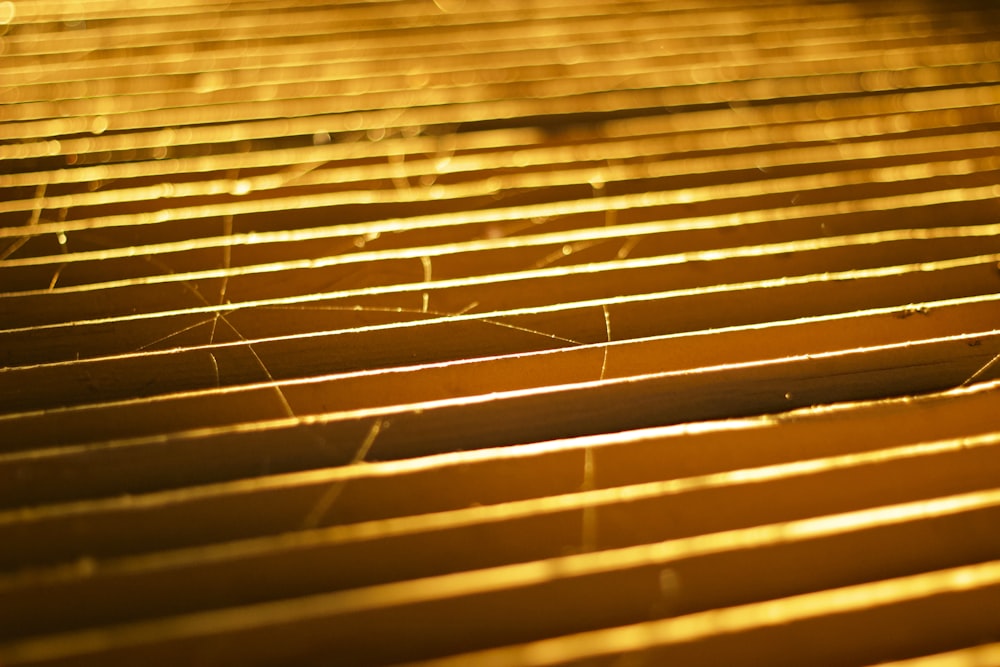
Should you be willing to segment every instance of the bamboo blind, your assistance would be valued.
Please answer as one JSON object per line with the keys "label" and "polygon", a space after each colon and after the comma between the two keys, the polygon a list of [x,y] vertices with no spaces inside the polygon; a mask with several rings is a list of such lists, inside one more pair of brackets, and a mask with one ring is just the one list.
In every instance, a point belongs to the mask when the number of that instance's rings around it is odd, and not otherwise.
{"label": "bamboo blind", "polygon": [[314,0],[3,0],[0,20],[0,665],[615,665],[872,665],[966,667],[1000,664],[1000,14],[995,3],[788,1],[387,0],[327,3]]}

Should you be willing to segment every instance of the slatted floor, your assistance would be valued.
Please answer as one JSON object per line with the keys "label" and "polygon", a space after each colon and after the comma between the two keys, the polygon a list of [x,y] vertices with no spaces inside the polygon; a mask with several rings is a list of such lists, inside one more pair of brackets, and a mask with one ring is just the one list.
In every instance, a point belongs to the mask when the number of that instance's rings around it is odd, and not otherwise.
{"label": "slatted floor", "polygon": [[0,665],[770,665],[1000,666],[1000,10],[995,3],[753,1],[389,0],[336,3],[277,0],[3,0],[0,19]]}

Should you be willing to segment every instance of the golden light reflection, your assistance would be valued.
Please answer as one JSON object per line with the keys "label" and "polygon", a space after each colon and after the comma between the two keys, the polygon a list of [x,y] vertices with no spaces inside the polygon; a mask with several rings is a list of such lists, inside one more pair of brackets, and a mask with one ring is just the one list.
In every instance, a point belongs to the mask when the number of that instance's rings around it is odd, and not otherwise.
{"label": "golden light reflection", "polygon": [[[472,663],[484,667],[514,664],[529,666],[565,664],[586,658],[618,656],[651,651],[719,635],[731,635],[767,627],[786,626],[831,614],[846,614],[892,606],[935,596],[959,593],[977,588],[995,590],[1000,583],[1000,561],[993,562],[827,591],[778,600],[692,614],[679,618],[597,631],[508,648],[418,663],[427,667],[449,667]],[[731,652],[732,659],[738,659],[738,649]]]}
{"label": "golden light reflection", "polygon": [[907,660],[879,663],[885,667],[995,667],[1000,664],[1000,644],[995,643],[976,647]]}
{"label": "golden light reflection", "polygon": [[16,8],[15,3],[9,0],[5,0],[4,2],[0,2],[0,26],[7,26],[14,22],[16,14]]}

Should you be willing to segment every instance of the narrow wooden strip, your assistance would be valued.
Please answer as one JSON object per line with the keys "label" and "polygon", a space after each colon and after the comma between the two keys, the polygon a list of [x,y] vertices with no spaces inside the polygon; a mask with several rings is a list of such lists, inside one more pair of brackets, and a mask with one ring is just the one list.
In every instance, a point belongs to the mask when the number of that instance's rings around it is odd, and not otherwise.
{"label": "narrow wooden strip", "polygon": [[[806,12],[794,3],[785,2],[748,10],[745,5],[719,5],[714,12],[698,6],[698,11],[691,11],[693,5],[665,8],[654,4],[641,8],[645,22],[629,21],[629,15],[636,9],[627,5],[595,9],[588,5],[579,5],[578,12],[559,7],[548,10],[543,6],[533,8],[534,17],[516,9],[499,19],[476,12],[467,12],[428,14],[421,12],[397,25],[375,12],[359,20],[353,17],[345,18],[339,7],[332,14],[327,7],[307,9],[314,21],[294,22],[290,12],[259,12],[247,18],[231,13],[231,27],[185,23],[173,32],[152,31],[149,40],[141,31],[134,35],[110,21],[102,28],[56,42],[38,39],[36,35],[15,35],[13,42],[26,55],[34,57],[92,51],[94,42],[102,38],[120,49],[131,48],[138,51],[189,44],[199,38],[211,45],[236,41],[248,32],[259,39],[294,39],[297,43],[321,36],[320,27],[330,32],[348,31],[383,42],[395,41],[400,47],[426,46],[435,43],[449,45],[467,36],[473,49],[493,41],[527,38],[551,38],[556,35],[591,29],[599,22],[606,30],[648,30],[651,22],[670,25],[675,29],[712,29],[723,34],[740,32],[732,28],[734,12],[750,25],[786,24],[808,18],[813,22],[829,21],[852,27],[858,23],[843,3],[825,5],[820,11]],[[355,42],[328,45],[326,49],[349,50]],[[31,49],[40,45],[48,51]]]}
{"label": "narrow wooden strip", "polygon": [[[594,165],[595,149],[575,147],[565,150],[549,148],[450,158],[442,169],[442,159],[411,160],[389,170],[393,178],[427,180],[459,173],[462,178],[434,191],[439,198],[448,198],[447,189],[485,177],[499,178],[503,191],[534,187],[540,177],[534,171],[545,167],[548,185],[589,184],[600,182],[601,188],[616,188],[616,182],[684,177],[677,186],[688,188],[701,185],[696,175],[718,182],[728,172],[756,170],[761,174],[774,172],[807,174],[821,168],[826,173],[858,167],[857,162],[897,165],[939,163],[951,153],[957,153],[975,169],[974,160],[990,156],[983,147],[999,143],[999,132],[976,132],[944,136],[872,141],[832,146],[814,146],[777,150],[770,144],[767,151],[704,157],[674,156],[667,160],[659,159],[674,140],[631,140],[602,146],[604,165]],[[237,180],[225,178],[58,195],[0,203],[0,213],[114,205],[153,199],[169,202],[186,198],[267,192],[283,188],[290,183],[299,188],[348,183],[355,187],[366,182],[383,182],[388,169],[383,164],[340,168],[333,166],[298,172],[252,176]],[[658,159],[637,164],[609,164],[617,160],[637,160],[641,157]],[[896,167],[902,175],[908,170]],[[516,167],[515,173],[503,173]]]}
{"label": "narrow wooden strip", "polygon": [[[366,99],[390,94],[405,95],[413,92],[413,75],[371,77],[361,86],[351,86],[335,72],[325,78],[321,69],[310,80],[265,82],[244,86],[211,88],[206,92],[185,88],[171,91],[141,92],[33,102],[22,101],[9,109],[9,121],[31,127],[43,119],[67,124],[75,117],[101,117],[111,130],[119,123],[117,118],[169,109],[179,118],[196,125],[206,108],[239,101],[245,114],[254,104],[295,101],[299,104],[326,98],[329,111],[340,110],[339,95],[350,96],[349,110],[385,107],[385,103],[370,104]],[[540,67],[527,64],[512,67],[506,76],[487,86],[480,77],[469,77],[473,83],[458,84],[455,76],[435,77],[428,74],[420,80],[420,98],[438,104],[502,98],[504,88],[523,96],[552,87],[569,96],[610,88],[612,78],[629,77],[636,88],[691,85],[691,60],[699,60],[696,53],[670,53],[654,52],[626,60],[606,60],[599,75],[590,67],[555,65]],[[751,52],[733,53],[721,60],[716,49],[699,69],[696,80],[699,86],[725,82],[863,71],[877,57],[890,67],[870,76],[871,81],[915,67],[932,68],[957,64],[988,63],[997,56],[994,44],[971,41],[954,43],[929,51],[908,44],[892,48],[866,43],[848,53],[824,52],[817,47],[795,60]],[[56,130],[45,136],[73,133]],[[980,68],[985,78],[989,68]]]}
{"label": "narrow wooden strip", "polygon": [[[511,643],[628,622],[691,613],[719,607],[987,560],[1000,552],[1000,543],[989,527],[1000,515],[998,492],[993,490],[727,531],[519,564],[508,564],[456,574],[444,564],[408,570],[436,580],[407,581],[385,586],[385,580],[346,577],[337,564],[344,559],[334,545],[259,543],[250,548],[192,552],[191,562],[181,563],[176,553],[95,565],[89,577],[20,586],[16,575],[0,593],[0,632],[5,639],[209,609],[382,583],[381,592],[360,590],[342,596],[339,614],[402,612],[415,620],[427,613],[463,619],[468,628],[457,641],[448,622],[421,627],[419,635],[401,643],[401,651],[434,645],[451,652],[502,641]],[[357,652],[383,632],[386,622],[374,617],[349,641]],[[500,629],[491,617],[497,607],[518,609],[526,613],[505,616]],[[258,582],[263,576],[271,583],[266,589],[242,583],[252,569]],[[380,597],[381,610],[359,608],[365,597]],[[870,549],[879,555],[868,560],[851,557]],[[902,549],[891,551],[876,548],[889,541]],[[899,554],[904,547],[912,556],[903,559]],[[722,591],[714,581],[727,581]]]}
{"label": "narrow wooden strip", "polygon": [[[121,135],[105,134],[86,138],[39,141],[0,146],[0,159],[16,159],[57,155],[77,156],[99,151],[120,151],[222,142],[235,142],[332,132],[331,116],[321,116],[275,121],[235,122],[223,127],[190,127],[178,130],[167,129]],[[818,108],[815,102],[770,104],[759,110],[755,107],[745,110],[732,108],[662,117],[644,123],[658,126],[698,128],[707,123],[718,123],[720,115],[728,119],[728,125],[746,124],[747,120],[760,122],[761,113],[771,122],[789,122],[796,118],[817,118],[817,108],[824,114],[836,108],[854,109],[854,115],[872,115],[879,108],[883,113],[934,108],[957,108],[966,105],[986,105],[1000,100],[1000,86],[981,84],[963,89],[907,91],[899,105],[882,96],[826,100]],[[355,125],[351,124],[351,132],[370,129],[361,117]],[[428,119],[422,126],[435,127],[445,123]],[[380,151],[381,141],[372,146],[365,145],[366,150]],[[393,144],[389,143],[386,150],[394,150]],[[1000,111],[993,109],[995,116]]]}
{"label": "narrow wooden strip", "polygon": [[[608,341],[606,314],[614,321],[614,339],[619,340],[848,312],[859,309],[899,306],[905,312],[910,304],[995,293],[997,256],[987,256],[932,263],[702,287],[509,311],[446,315],[426,312],[414,305],[411,321],[400,321],[400,311],[329,310],[326,332],[261,337],[261,318],[243,320],[226,317],[244,335],[233,342],[149,351],[149,338],[139,340],[128,354],[0,369],[0,392],[11,409],[31,409],[57,401],[63,405],[304,376],[553,349]],[[74,350],[85,350],[109,335],[117,346],[127,332],[111,326],[90,331],[82,327],[64,330]],[[274,309],[282,327],[295,327],[294,310]],[[213,318],[196,315],[191,324],[211,324]],[[385,324],[367,324],[382,313]],[[59,339],[49,333],[48,345],[56,345]],[[311,319],[318,313],[306,309],[302,315]],[[187,323],[174,330],[187,331]]]}
{"label": "narrow wooden strip", "polygon": [[[753,245],[614,260],[621,247],[610,242],[583,255],[587,263],[572,262],[573,246],[564,241],[551,248],[531,248],[516,265],[516,256],[507,253],[508,266],[532,266],[537,268],[498,274],[475,274],[487,267],[466,255],[460,258],[467,269],[466,275],[454,276],[448,263],[443,271],[439,260],[431,280],[407,281],[426,277],[424,266],[436,266],[431,253],[401,260],[386,252],[383,262],[370,261],[335,273],[329,263],[320,261],[304,270],[280,263],[266,273],[281,272],[281,284],[271,287],[271,276],[229,276],[224,285],[226,303],[215,311],[227,315],[245,309],[294,306],[297,295],[334,310],[400,308],[400,320],[413,319],[409,296],[418,293],[427,300],[426,309],[435,313],[514,310],[555,304],[653,293],[666,284],[677,288],[759,280],[881,267],[887,257],[900,265],[952,260],[975,253],[1000,252],[1000,224],[951,228],[896,230]],[[216,291],[214,280],[182,280],[180,285],[128,284],[100,290],[93,300],[81,303],[77,291],[20,293],[3,296],[9,329],[0,332],[8,341],[8,360],[17,359],[16,334],[31,334],[35,342],[48,331],[66,326],[81,327],[118,323],[144,326],[145,321],[214,311],[188,310],[189,304],[212,307],[204,296]],[[360,284],[364,285],[331,292],[316,292],[318,286]],[[671,238],[649,238],[646,247],[675,245]],[[586,250],[595,243],[577,246]],[[543,266],[549,260],[557,266]]]}
{"label": "narrow wooden strip", "polygon": [[992,643],[948,652],[891,662],[879,662],[879,666],[888,667],[995,667],[1000,666],[1000,643]]}
{"label": "narrow wooden strip", "polygon": [[[740,467],[798,460],[804,451],[829,456],[927,439],[945,439],[997,429],[995,381],[920,396],[855,402],[805,408],[774,415],[651,428],[492,449],[451,453],[398,461],[379,462],[280,475],[132,497],[125,501],[115,498],[15,510],[1,514],[3,525],[68,520],[73,517],[113,515],[120,512],[171,511],[192,504],[192,516],[207,516],[216,497],[224,499],[221,509],[255,517],[253,525],[263,532],[281,532],[264,524],[265,508],[289,507],[287,517],[302,517],[328,486],[338,487],[339,496],[322,523],[350,523],[567,493],[583,488],[583,459],[588,452],[594,465],[590,489],[660,480],[662,469],[683,475],[705,474]],[[146,525],[190,526],[198,522],[144,521]],[[234,516],[211,522],[221,526],[238,524]],[[240,500],[253,503],[261,497],[261,505],[240,510]],[[398,494],[383,493],[386,488],[400,489]],[[876,430],[886,431],[877,439],[871,436]],[[521,479],[519,484],[507,484],[508,479]],[[776,428],[786,436],[774,438]]]}
{"label": "narrow wooden strip", "polygon": [[[492,43],[481,53],[464,53],[458,62],[455,54],[436,48],[417,57],[408,51],[380,68],[380,81],[409,75],[411,81],[450,73],[452,82],[462,81],[472,69],[480,69],[488,58],[499,71],[512,67],[593,66],[603,61],[613,68],[624,62],[663,55],[652,50],[650,41],[670,50],[672,58],[683,57],[691,61],[712,62],[725,46],[741,53],[745,63],[751,55],[759,58],[774,53],[805,60],[876,48],[882,56],[886,50],[910,46],[913,31],[933,22],[933,18],[908,16],[909,21],[873,30],[862,24],[851,30],[840,24],[810,24],[808,32],[797,33],[794,42],[779,43],[775,40],[751,43],[744,34],[717,35],[713,41],[713,51],[706,51],[704,41],[691,31],[653,34],[632,29],[608,34],[564,35],[557,41],[533,42],[517,53],[510,44]],[[109,95],[149,94],[172,88],[187,91],[193,89],[187,77],[196,76],[196,91],[217,94],[226,82],[240,89],[265,83],[308,82],[307,66],[322,80],[349,80],[362,78],[365,67],[385,49],[384,43],[372,41],[366,54],[359,57],[358,52],[319,53],[300,44],[260,45],[257,60],[231,48],[215,48],[210,59],[198,61],[165,55],[160,58],[121,60],[101,63],[68,63],[69,67],[30,72],[15,66],[3,68],[11,77],[20,76],[32,79],[19,88],[0,91],[0,101],[25,103],[57,101]],[[946,35],[931,32],[923,39],[926,45],[946,46],[963,42],[982,41],[988,34],[984,25],[968,24]],[[785,26],[760,25],[758,34],[772,36]],[[571,64],[567,62],[566,49],[573,49]],[[491,76],[506,81],[512,76]]]}
{"label": "narrow wooden strip", "polygon": [[[266,100],[248,103],[224,103],[202,106],[195,118],[198,125],[214,125],[229,121],[236,113],[244,121],[270,121],[329,113],[332,105],[337,111],[330,119],[327,131],[385,130],[437,122],[456,123],[495,122],[525,117],[542,118],[576,113],[583,102],[596,113],[620,114],[624,108],[653,108],[670,104],[682,108],[723,104],[732,100],[747,102],[774,99],[779,87],[778,79],[754,79],[702,84],[673,85],[664,90],[656,80],[638,81],[636,88],[625,91],[610,91],[594,82],[568,94],[548,92],[553,88],[547,83],[538,85],[529,98],[512,96],[486,100],[473,96],[472,101],[456,95],[443,99],[426,91],[411,93],[406,101],[390,93],[370,95],[363,103],[340,101],[333,105],[328,97],[297,100],[290,115],[287,100]],[[958,59],[962,62],[930,67],[898,70],[895,77],[877,76],[882,70],[852,69],[842,72],[808,75],[781,80],[780,87],[792,98],[819,96],[829,97],[870,92],[931,89],[952,85],[976,85],[1000,82],[1000,66],[988,61]],[[154,109],[113,115],[15,122],[0,126],[0,139],[30,138],[47,139],[82,133],[124,132],[169,126],[175,119],[176,109]]]}
{"label": "narrow wooden strip", "polygon": [[[814,664],[829,665],[860,661],[873,662],[974,643],[995,631],[992,620],[998,612],[1000,561],[990,562],[770,601],[698,613],[683,617],[575,635],[535,643],[411,664],[426,667],[448,667],[471,664],[490,667],[513,664],[528,666],[609,664],[627,654],[662,663],[680,663],[695,666],[737,662],[748,654],[774,665]],[[852,641],[831,643],[825,640],[832,636],[850,637]]]}
{"label": "narrow wooden strip", "polygon": [[[659,118],[656,123],[639,124],[628,132],[613,122],[588,134],[586,142],[552,142],[531,129],[475,132],[436,137],[423,135],[384,139],[378,142],[329,143],[302,147],[274,149],[136,162],[126,162],[0,175],[0,186],[7,187],[61,184],[158,176],[171,177],[185,173],[223,172],[238,168],[253,169],[348,159],[406,156],[405,167],[424,154],[436,157],[439,168],[453,169],[464,162],[474,164],[474,156],[492,148],[496,156],[490,160],[509,160],[517,166],[537,155],[541,157],[566,154],[587,161],[630,148],[637,154],[664,143],[670,152],[696,152],[720,140],[730,147],[760,145],[775,146],[800,142],[859,139],[875,136],[885,139],[915,131],[937,129],[941,131],[972,131],[977,123],[994,118],[995,105],[968,98],[968,91],[953,91],[949,109],[935,108],[902,112],[894,108],[871,109],[866,116],[858,101],[848,105],[842,100],[825,103],[822,120],[816,120],[816,105],[795,105],[798,116],[762,122],[765,108],[749,108],[728,114],[729,124],[720,112],[699,115],[715,117],[714,128],[694,114],[684,115],[689,129]],[[733,125],[733,117],[739,115],[742,125]],[[509,158],[500,148],[512,149]],[[54,147],[61,148],[64,143],[55,141]]]}
{"label": "narrow wooden strip", "polygon": [[[69,503],[0,513],[0,533],[10,545],[20,545],[8,557],[34,563],[72,559],[74,555],[114,556],[273,535],[326,526],[369,522],[436,512],[465,512],[469,508],[566,495],[580,491],[658,483],[669,478],[698,476],[727,483],[723,472],[756,466],[781,466],[812,457],[849,460],[850,456],[938,438],[960,439],[997,429],[995,384],[911,400],[883,400],[831,408],[807,409],[770,417],[670,427],[473,452],[460,452],[407,461],[389,462],[288,474],[136,496]],[[5,581],[14,588],[37,581],[88,579],[98,575],[84,562],[33,575],[16,573]],[[349,536],[379,535],[379,531],[361,527],[329,534]],[[482,517],[515,516],[509,512],[484,509]],[[291,547],[315,543],[294,537],[288,543]],[[521,503],[525,518],[531,517],[534,505]],[[195,550],[190,555],[196,564],[205,555]],[[168,569],[188,557],[164,561]],[[617,495],[596,494],[593,498],[616,499]],[[378,567],[376,576],[392,576]],[[323,533],[315,544],[327,543]]]}
{"label": "narrow wooden strip", "polygon": [[[581,659],[642,651],[688,658],[701,657],[695,664],[717,664],[720,656],[734,657],[751,646],[791,665],[804,657],[830,656],[830,647],[814,647],[814,635],[832,628],[851,629],[855,640],[836,651],[841,658],[885,657],[887,652],[907,647],[912,651],[943,645],[959,636],[969,641],[993,627],[991,614],[999,610],[1000,560],[980,563],[732,607],[702,611],[675,618],[609,628],[542,641],[535,645],[516,645],[476,655],[458,656],[435,664],[578,664]],[[318,658],[317,652],[347,655],[357,664],[380,664],[409,657],[429,657],[462,647],[462,633],[440,637],[447,619],[455,621],[457,609],[430,605],[419,622],[406,613],[416,599],[441,596],[461,587],[462,575],[353,592],[336,593],[161,619],[94,631],[28,640],[4,647],[3,655],[8,664],[80,664],[97,656],[107,664],[127,664],[140,656],[156,665],[189,660],[222,638],[227,639],[225,652],[216,654],[216,663],[235,664],[253,658],[270,660]],[[495,644],[512,609],[501,605],[468,608],[493,617],[478,641]],[[509,582],[480,576],[470,594],[486,602],[486,592]],[[381,629],[387,625],[410,642],[386,643]],[[554,574],[543,565],[531,573],[536,581],[550,578]],[[950,615],[973,603],[980,613]],[[437,641],[419,642],[420,632],[433,632]],[[888,641],[885,637],[886,622],[896,630]],[[779,645],[768,651],[759,644]],[[864,625],[878,629],[865,634]]]}
{"label": "narrow wooden strip", "polygon": [[239,386],[224,385],[215,388],[149,397],[0,416],[0,427],[8,436],[0,451],[11,451],[216,426],[242,421],[249,412],[259,418],[283,416],[285,403],[298,415],[318,414],[334,408],[342,411],[475,395],[593,379],[600,358],[600,379],[623,378],[653,369],[669,371],[833,351],[847,347],[880,345],[957,335],[973,330],[1000,329],[1000,296],[992,295],[941,302],[929,302],[902,309],[890,308],[654,337],[636,340],[618,340],[554,350],[515,354],[511,356],[464,359],[429,365],[405,366],[382,372],[363,371]]}
{"label": "narrow wooden strip", "polygon": [[[941,390],[956,386],[989,365],[1000,349],[1000,334],[992,331],[924,341],[677,372],[660,373],[372,409],[276,419],[127,440],[0,455],[0,501],[7,507],[123,493],[132,493],[269,474],[348,464],[373,427],[379,430],[379,439],[365,447],[366,460],[401,459],[472,448],[483,448],[683,422],[775,412],[808,405]],[[981,374],[983,382],[996,377],[1000,367]],[[832,386],[826,378],[834,372],[842,381]]]}

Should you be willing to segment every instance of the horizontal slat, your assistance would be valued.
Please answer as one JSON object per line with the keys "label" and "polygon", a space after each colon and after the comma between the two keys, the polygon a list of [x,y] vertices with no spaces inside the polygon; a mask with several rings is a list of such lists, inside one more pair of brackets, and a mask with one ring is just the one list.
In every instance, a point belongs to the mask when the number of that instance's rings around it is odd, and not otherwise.
{"label": "horizontal slat", "polygon": [[[1000,328],[996,295],[858,313],[811,318],[687,334],[634,340],[610,337],[614,341],[533,353],[522,353],[505,358],[492,357],[397,368],[390,373],[359,372],[245,386],[231,386],[103,404],[86,404],[59,411],[48,410],[0,418],[12,441],[0,448],[8,451],[83,441],[98,428],[107,437],[219,425],[238,420],[252,406],[256,418],[284,416],[284,403],[297,415],[319,414],[333,409],[352,410],[451,398],[592,379],[628,378],[657,367],[661,372],[696,371],[701,364],[723,366],[807,354],[828,354],[854,346],[888,345],[957,335],[974,330],[990,331]],[[971,347],[982,347],[983,340],[969,339]]]}
{"label": "horizontal slat", "polygon": [[[915,557],[894,571],[918,571],[997,555],[1000,544],[987,528],[998,518],[997,496],[979,493],[752,528],[562,558],[345,592],[307,601],[302,606],[326,607],[323,621],[337,628],[335,637],[325,639],[341,658],[360,664],[380,663],[393,654],[433,654],[436,647],[473,647],[478,644],[525,639],[654,616],[671,616],[756,600],[763,595],[788,594],[885,577],[888,564],[878,557],[860,561],[844,556],[890,540],[914,550]],[[285,583],[284,595],[294,592],[296,573],[316,570],[288,560],[270,567],[258,561],[243,575],[256,578],[266,571],[272,581]],[[252,603],[252,597],[240,595],[235,576],[223,587],[204,587],[173,604],[175,613],[198,597],[199,607],[213,597]],[[712,581],[734,566],[752,570],[739,584],[720,591]],[[67,624],[93,623],[103,604],[116,601],[93,600],[85,614],[67,620]],[[320,559],[343,579],[350,567],[317,552],[306,563]],[[445,620],[458,612],[464,616],[462,639],[454,642],[454,627]],[[388,628],[402,641],[387,651],[379,646]],[[798,565],[803,558],[824,569],[822,580]],[[928,536],[946,529],[954,539],[948,546]],[[48,598],[41,607],[46,616],[59,607],[58,599]],[[222,564],[213,562],[203,579],[212,581]],[[267,618],[269,609],[250,608],[243,614],[248,622],[254,610]],[[31,628],[23,612],[10,622]],[[135,585],[150,585],[147,580],[128,586],[129,597],[136,592]],[[365,580],[353,571],[349,580],[355,583]],[[301,649],[287,646],[283,653],[293,655]],[[370,564],[379,559],[370,555],[363,559]],[[170,584],[153,582],[157,589]],[[48,595],[66,595],[57,589]],[[247,567],[231,563],[226,568]]]}
{"label": "horizontal slat", "polygon": [[[362,452],[372,460],[398,459],[456,450],[507,445],[568,435],[582,435],[686,421],[755,414],[818,403],[938,390],[959,384],[990,366],[1000,340],[996,330],[908,343],[698,369],[492,393],[477,396],[306,416],[295,416],[116,441],[3,455],[0,461],[3,505],[63,498],[69,489],[81,495],[124,493],[268,473],[347,464]],[[834,387],[822,379],[835,371],[842,381]],[[1000,369],[990,369],[981,379],[988,380]],[[372,431],[380,436],[366,445]],[[629,404],[627,413],[615,406]]]}
{"label": "horizontal slat", "polygon": [[[974,643],[996,631],[992,619],[998,611],[997,579],[1000,563],[991,562],[770,601],[709,611],[673,619],[570,636],[542,643],[419,663],[428,667],[447,667],[464,664],[492,665],[584,665],[609,664],[623,655],[638,654],[654,660],[699,665],[735,661],[749,654],[775,665],[794,665],[804,658],[817,665],[830,665],[853,661],[878,661],[884,656],[902,653],[940,650],[962,641]],[[831,636],[850,636],[852,641],[829,645],[825,639]],[[980,613],[970,618],[960,612],[972,606]]]}
{"label": "horizontal slat", "polygon": [[1000,644],[990,644],[964,649],[904,660],[878,663],[886,667],[993,667],[1000,664]]}

